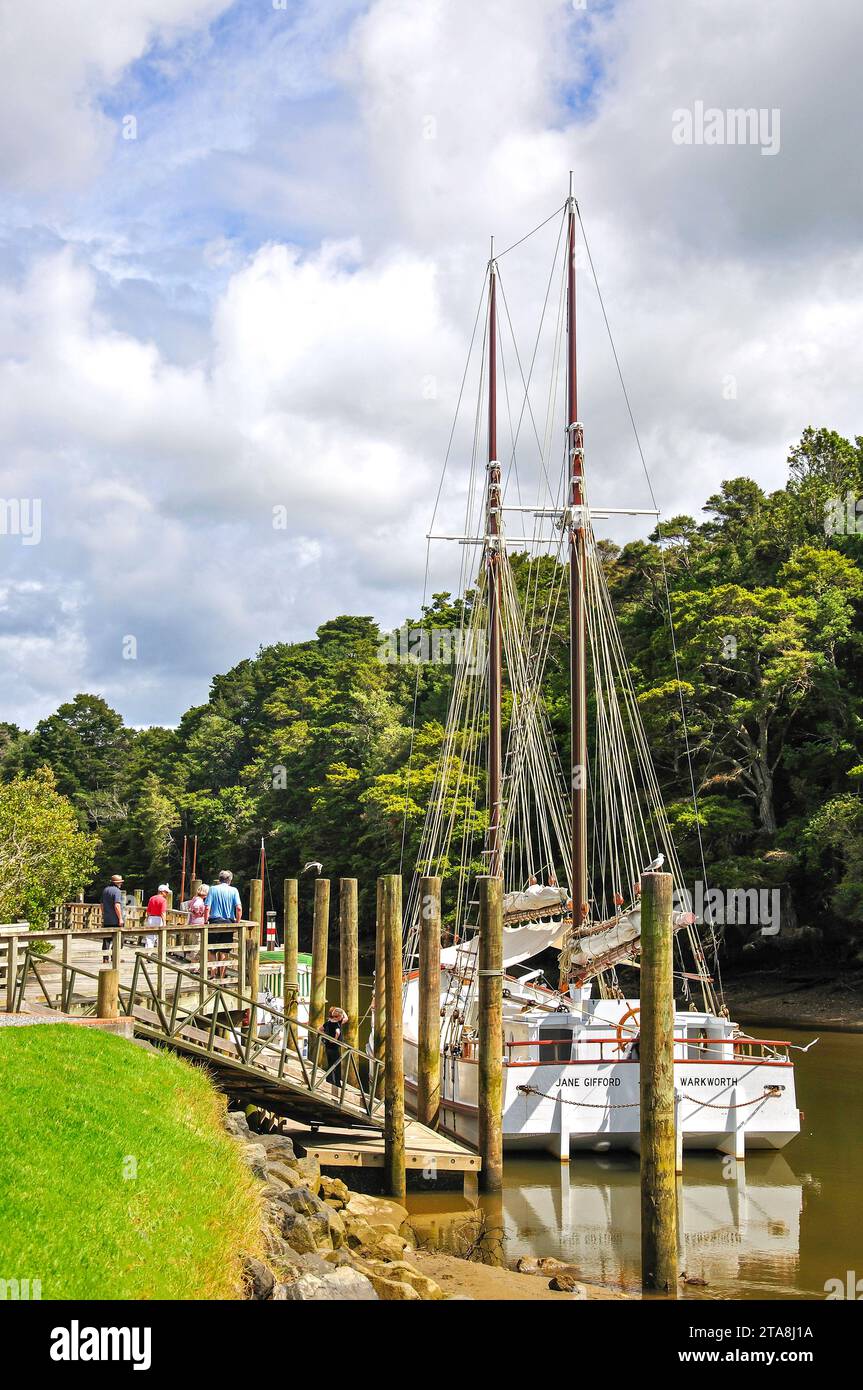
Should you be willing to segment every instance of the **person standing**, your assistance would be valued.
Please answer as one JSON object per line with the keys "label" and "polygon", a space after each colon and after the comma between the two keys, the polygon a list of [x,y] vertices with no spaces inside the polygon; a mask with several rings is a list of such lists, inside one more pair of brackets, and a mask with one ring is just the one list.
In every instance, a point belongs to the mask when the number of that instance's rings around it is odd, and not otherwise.
{"label": "person standing", "polygon": [[[242,918],[242,906],[239,892],[232,884],[232,871],[223,870],[219,872],[218,883],[210,887],[205,898],[206,919],[209,926],[235,926]],[[234,938],[234,931],[218,931],[209,933],[209,944],[216,947],[210,958],[225,963]],[[225,966],[223,963],[215,973],[220,979],[225,977]]]}
{"label": "person standing", "polygon": [[342,1078],[341,1064],[342,1060],[342,1049],[339,1044],[343,1036],[344,1025],[348,1022],[348,1015],[340,1006],[332,1006],[329,1010],[327,1019],[323,1028],[323,1032],[326,1036],[324,1045],[327,1063],[327,1073],[334,1090],[341,1086]]}
{"label": "person standing", "polygon": [[[103,927],[114,930],[123,926],[124,922],[122,885],[123,879],[121,875],[114,874],[102,892],[101,899]],[[102,941],[103,959],[103,964],[110,964],[112,940],[112,936],[104,936]]]}
{"label": "person standing", "polygon": [[200,883],[198,889],[189,902],[188,906],[190,927],[199,929],[191,938],[191,946],[197,945],[199,966],[199,973],[204,967],[202,949],[202,935],[200,929],[204,927],[207,919],[205,899],[209,889],[208,885]]}
{"label": "person standing", "polygon": [[152,950],[156,947],[158,938],[154,929],[166,927],[167,899],[165,895],[170,891],[168,884],[163,884],[158,887],[158,892],[150,897],[147,907],[147,926],[150,930],[144,937],[145,948]]}

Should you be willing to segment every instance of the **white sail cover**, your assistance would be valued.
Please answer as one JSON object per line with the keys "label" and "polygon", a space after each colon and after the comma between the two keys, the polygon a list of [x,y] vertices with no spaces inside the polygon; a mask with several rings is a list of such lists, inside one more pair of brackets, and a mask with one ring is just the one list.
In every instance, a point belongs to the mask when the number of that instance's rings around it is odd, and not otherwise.
{"label": "white sail cover", "polygon": [[529,886],[526,890],[506,893],[503,898],[503,909],[505,916],[526,911],[534,912],[545,907],[558,911],[566,905],[567,897],[566,891],[558,887],[553,887],[536,884]]}

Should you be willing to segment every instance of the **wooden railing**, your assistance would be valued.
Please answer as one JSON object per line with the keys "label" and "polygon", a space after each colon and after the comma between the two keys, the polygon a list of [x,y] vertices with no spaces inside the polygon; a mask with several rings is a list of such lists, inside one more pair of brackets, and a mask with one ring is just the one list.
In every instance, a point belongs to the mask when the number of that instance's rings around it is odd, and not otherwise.
{"label": "wooden railing", "polygon": [[[58,930],[94,931],[103,927],[101,903],[89,903],[76,901],[59,905],[51,910],[51,929]],[[147,915],[145,906],[137,904],[123,908],[124,925],[137,927],[143,934],[143,928]],[[188,912],[181,909],[171,907],[166,910],[166,925],[170,927],[181,927],[188,923]]]}
{"label": "wooden railing", "polygon": [[[261,1001],[246,991],[244,980],[223,978],[218,974],[229,962],[208,959],[207,927],[190,929],[201,937],[197,969],[161,953],[135,949],[130,978],[119,983],[120,1010],[135,1019],[135,1031],[230,1071],[237,1071],[316,1097],[354,1117],[380,1124],[383,1117],[382,1062]],[[71,939],[102,937],[102,931],[26,933],[14,944],[10,957],[11,1011],[21,1011],[28,989],[35,984],[47,1007],[88,1016],[95,1013],[99,968],[70,959]],[[61,942],[60,955],[44,954],[44,942]],[[119,960],[116,938],[138,933],[113,931],[115,960]],[[241,946],[237,953],[237,970],[241,972],[245,954]],[[243,937],[242,924],[230,929]],[[334,1051],[339,1055],[334,1062],[325,1060]],[[82,997],[81,985],[92,997]]]}

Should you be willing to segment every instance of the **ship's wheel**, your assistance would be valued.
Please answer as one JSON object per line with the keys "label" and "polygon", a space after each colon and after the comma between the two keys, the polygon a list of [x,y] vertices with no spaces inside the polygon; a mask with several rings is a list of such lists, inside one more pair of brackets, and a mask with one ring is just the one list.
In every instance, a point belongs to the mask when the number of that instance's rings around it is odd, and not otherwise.
{"label": "ship's wheel", "polygon": [[637,1006],[628,1010],[619,1021],[617,1027],[617,1050],[622,1053],[629,1042],[634,1039],[624,1038],[624,1027],[629,1019],[639,1020],[640,1016],[640,1010]]}

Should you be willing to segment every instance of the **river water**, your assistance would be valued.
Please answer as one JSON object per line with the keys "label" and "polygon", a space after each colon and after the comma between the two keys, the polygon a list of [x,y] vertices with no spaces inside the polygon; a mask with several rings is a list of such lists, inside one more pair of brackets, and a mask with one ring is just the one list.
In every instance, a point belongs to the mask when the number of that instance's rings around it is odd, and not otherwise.
{"label": "river water", "polygon": [[[863,1121],[863,1034],[825,1033],[810,1053],[795,1053],[798,1103],[805,1116],[800,1135],[780,1153],[748,1152],[742,1180],[722,1175],[738,1167],[718,1154],[686,1154],[681,1187],[681,1269],[704,1284],[682,1285],[683,1297],[735,1299],[823,1299],[827,1280],[863,1276],[863,1202],[861,1196]],[[584,1280],[638,1291],[640,1243],[638,1160],[631,1155],[573,1155],[569,1166],[539,1155],[507,1155],[502,1206],[487,1202],[482,1235],[467,1203],[455,1195],[414,1194],[408,1200],[417,1232],[430,1243],[460,1253],[507,1263],[522,1255],[554,1256],[576,1266]],[[782,1029],[781,1036],[807,1044],[814,1034]],[[771,1037],[775,1030],[750,1030]]]}

